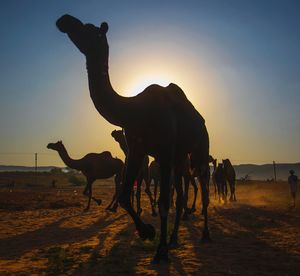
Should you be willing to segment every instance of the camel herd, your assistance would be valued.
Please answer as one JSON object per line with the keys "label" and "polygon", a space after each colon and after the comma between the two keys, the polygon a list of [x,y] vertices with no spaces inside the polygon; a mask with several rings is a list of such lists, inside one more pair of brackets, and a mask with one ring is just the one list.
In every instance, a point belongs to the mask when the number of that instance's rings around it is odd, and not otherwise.
{"label": "camel herd", "polygon": [[[202,241],[206,242],[211,241],[208,223],[209,187],[210,174],[209,137],[204,119],[187,98],[181,88],[172,83],[165,87],[157,85],[151,85],[139,94],[133,97],[122,97],[113,88],[110,81],[108,69],[109,48],[106,35],[108,31],[108,25],[105,21],[98,27],[89,23],[85,24],[75,17],[68,15],[64,15],[56,21],[56,25],[60,31],[66,34],[72,42],[85,57],[90,95],[96,109],[108,122],[121,128],[124,132],[116,131],[112,133],[113,138],[119,143],[126,156],[125,164],[120,160],[112,157],[109,152],[97,154],[89,154],[79,160],[71,160],[61,142],[47,145],[49,148],[57,150],[61,157],[71,164],[83,166],[78,168],[88,178],[85,193],[89,198],[87,209],[92,198],[96,201],[92,196],[92,184],[101,174],[103,178],[115,175],[116,191],[112,204],[109,209],[115,210],[118,204],[127,211],[134,223],[138,234],[142,239],[154,239],[156,232],[152,225],[144,223],[140,203],[141,182],[145,179],[146,187],[146,192],[149,197],[152,210],[152,215],[156,215],[156,206],[158,205],[160,224],[160,237],[156,252],[153,259],[152,263],[168,262],[168,250],[178,246],[178,233],[181,217],[185,217],[195,210],[198,187],[194,181],[197,177],[202,196],[202,214],[204,218]],[[167,239],[168,217],[173,187],[176,192],[176,213],[174,226],[169,241]],[[220,185],[219,175],[233,175],[230,171],[230,163],[224,160],[222,167],[222,173],[218,173],[219,166],[214,169],[216,187],[220,193],[225,186]],[[194,187],[194,198],[192,208],[187,208],[187,202],[189,183]],[[133,208],[133,198],[132,194],[134,183],[138,183],[136,197],[137,209]],[[102,170],[96,162],[108,160],[109,166]],[[235,200],[234,182],[230,182],[231,200]],[[150,190],[150,182],[153,178],[155,182],[154,199]],[[148,155],[152,156],[156,163],[151,164],[148,169]],[[85,166],[90,160],[93,165],[91,171]],[[159,199],[156,198],[159,185]],[[225,191],[221,198],[225,199]]]}
{"label": "camel herd", "polygon": [[[118,205],[117,197],[121,190],[121,185],[124,168],[124,162],[117,158],[113,158],[109,151],[105,151],[101,153],[90,153],[79,159],[72,159],[69,155],[62,141],[47,144],[47,148],[57,151],[64,164],[70,168],[80,171],[86,178],[86,186],[82,194],[88,197],[88,204],[84,211],[89,211],[91,199],[95,201],[99,206],[103,201],[98,199],[92,196],[92,185],[95,180],[100,179],[106,179],[114,177],[115,187],[115,192],[111,201],[105,210],[116,212]],[[132,191],[132,206],[134,203],[134,194],[136,197],[136,208],[139,216],[142,212],[140,201],[142,184],[146,185],[145,192],[149,198],[151,208],[152,212],[152,216],[157,217],[156,209],[157,205],[157,192],[161,181],[159,163],[154,160],[149,164],[149,159],[147,155],[143,162],[135,182],[136,186],[136,192]],[[228,158],[224,160],[216,166],[216,160],[209,156],[213,165],[213,171],[211,175],[211,179],[214,187],[214,194],[216,199],[218,196],[219,202],[227,203],[228,185],[229,183],[230,193],[229,201],[236,201],[235,188],[235,171]],[[187,159],[185,170],[183,175],[184,185],[184,213],[182,219],[187,219],[188,215],[196,211],[196,204],[198,189],[195,178],[190,172],[189,159]],[[122,130],[113,130],[112,135],[119,144],[122,150],[126,145],[126,141]],[[192,184],[194,193],[192,208],[187,208],[188,198],[189,184]],[[174,191],[172,184],[170,189],[171,199],[170,204],[173,205],[173,197]],[[153,197],[150,187],[153,181]],[[125,151],[125,157],[127,152]]]}

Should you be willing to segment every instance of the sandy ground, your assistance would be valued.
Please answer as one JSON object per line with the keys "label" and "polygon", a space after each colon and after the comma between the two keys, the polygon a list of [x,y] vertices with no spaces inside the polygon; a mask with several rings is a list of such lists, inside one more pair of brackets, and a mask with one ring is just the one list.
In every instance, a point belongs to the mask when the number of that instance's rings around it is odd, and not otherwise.
{"label": "sandy ground", "polygon": [[[209,211],[211,236],[214,242],[207,244],[200,243],[203,221],[200,211],[200,196],[198,200],[198,211],[187,221],[182,222],[180,230],[180,248],[170,251],[170,263],[161,265],[151,265],[151,261],[158,241],[158,237],[153,241],[141,241],[135,233],[135,229],[130,219],[123,210],[119,209],[117,213],[106,212],[105,208],[111,199],[113,188],[109,185],[103,185],[98,181],[94,188],[94,194],[103,200],[102,206],[97,206],[94,202],[87,213],[83,212],[87,199],[81,195],[82,188],[67,187],[54,189],[33,187],[10,190],[6,188],[0,188],[0,275],[169,275],[300,275],[300,202],[298,198],[297,203],[299,207],[295,209],[290,208],[290,201],[287,183],[250,182],[238,185],[237,190],[238,203],[219,204],[212,193]],[[159,219],[151,217],[148,199],[143,195],[143,219],[148,223],[152,223],[159,231]],[[174,210],[172,208],[169,223],[171,228],[174,218]]]}

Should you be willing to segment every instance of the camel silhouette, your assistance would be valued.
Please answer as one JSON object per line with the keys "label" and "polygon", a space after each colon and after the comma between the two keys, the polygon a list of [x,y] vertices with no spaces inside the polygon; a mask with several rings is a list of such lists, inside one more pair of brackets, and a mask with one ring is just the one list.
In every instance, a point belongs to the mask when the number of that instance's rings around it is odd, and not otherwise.
{"label": "camel silhouette", "polygon": [[[143,239],[155,239],[155,228],[149,224],[145,224],[132,207],[130,198],[133,185],[143,161],[146,155],[151,155],[160,163],[161,179],[159,205],[159,211],[161,223],[161,235],[153,263],[167,262],[169,247],[177,246],[178,231],[183,205],[182,175],[187,154],[191,154],[191,166],[196,172],[201,184],[204,221],[202,240],[206,241],[210,240],[208,225],[208,214],[207,209],[209,202],[208,186],[209,182],[209,139],[204,119],[197,111],[179,87],[172,83],[165,87],[157,85],[151,85],[135,97],[123,97],[116,93],[111,84],[108,71],[108,63],[109,49],[106,36],[108,29],[108,24],[103,22],[99,28],[91,24],[84,24],[74,16],[64,15],[57,20],[56,25],[61,32],[66,33],[75,46],[85,55],[90,95],[97,110],[107,121],[124,129],[128,148],[128,155],[126,159],[126,165],[125,178],[119,198],[119,203],[128,213],[134,221],[139,236]],[[170,199],[170,177],[172,168],[174,168],[175,189],[177,193],[176,204],[176,214],[174,227],[168,245],[167,240],[167,230]]]}
{"label": "camel silhouette", "polygon": [[215,159],[210,155],[209,163],[212,163],[213,167],[213,171],[211,175],[212,182],[214,187],[214,195],[215,199],[217,198],[218,190],[218,189],[215,176],[216,171],[217,167],[217,159]]}
{"label": "camel silhouette", "polygon": [[218,167],[217,165],[215,172],[214,170],[214,178],[216,183],[218,194],[219,203],[224,202],[222,203],[226,203],[227,201],[227,185],[225,171],[224,167],[222,163],[218,163]]}
{"label": "camel silhouette", "polygon": [[[140,215],[142,211],[141,204],[140,206],[141,192],[141,188],[143,181],[144,181],[146,185],[145,192],[148,195],[150,202],[152,212],[152,216],[157,216],[157,214],[154,205],[154,200],[151,193],[150,186],[148,170],[149,158],[147,154],[144,158],[141,168],[140,168],[136,179],[137,187],[136,194],[137,214]],[[125,136],[122,130],[113,130],[111,134],[112,136],[119,144],[127,159],[128,153],[128,148]],[[133,204],[133,199],[134,197],[132,195],[132,206]]]}
{"label": "camel silhouette", "polygon": [[236,190],[236,174],[234,168],[231,163],[229,159],[224,159],[223,162],[224,169],[225,171],[226,181],[228,181],[230,190],[230,196],[229,200],[232,201],[236,201],[235,188]]}
{"label": "camel silhouette", "polygon": [[82,172],[82,174],[86,177],[87,183],[83,193],[86,196],[88,196],[88,204],[84,211],[89,210],[90,206],[91,198],[99,205],[101,204],[101,200],[96,198],[92,196],[92,186],[93,182],[97,179],[106,179],[115,176],[115,193],[111,202],[106,209],[108,210],[115,211],[118,206],[117,198],[120,190],[122,175],[124,164],[121,160],[117,158],[113,158],[109,151],[105,151],[101,153],[90,153],[86,155],[82,158],[76,160],[71,158],[62,142],[63,141],[59,141],[55,143],[48,143],[47,148],[57,151],[62,160],[66,165],[72,169],[75,169]]}

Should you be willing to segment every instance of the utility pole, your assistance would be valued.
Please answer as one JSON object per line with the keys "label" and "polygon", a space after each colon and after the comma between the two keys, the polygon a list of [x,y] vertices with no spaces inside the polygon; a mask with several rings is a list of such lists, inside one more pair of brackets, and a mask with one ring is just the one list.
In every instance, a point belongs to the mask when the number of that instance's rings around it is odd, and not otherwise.
{"label": "utility pole", "polygon": [[276,164],[274,160],[273,163],[274,176],[275,184],[277,181],[276,168]]}
{"label": "utility pole", "polygon": [[35,153],[35,185],[37,185],[37,168],[38,156],[37,155],[39,154]]}

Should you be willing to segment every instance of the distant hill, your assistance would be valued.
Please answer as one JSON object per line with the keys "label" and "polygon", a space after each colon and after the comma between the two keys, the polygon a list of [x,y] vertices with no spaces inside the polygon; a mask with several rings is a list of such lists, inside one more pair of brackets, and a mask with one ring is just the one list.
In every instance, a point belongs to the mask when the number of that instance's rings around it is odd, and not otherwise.
{"label": "distant hill", "polygon": [[[234,167],[236,171],[237,179],[239,179],[244,176],[248,174],[252,180],[263,180],[270,179],[274,178],[274,171],[273,164],[256,165],[252,164],[242,164],[238,165],[234,165]],[[281,163],[276,164],[276,170],[277,180],[287,180],[287,179],[289,175],[289,169],[293,169],[298,176],[300,176],[300,163]]]}
{"label": "distant hill", "polygon": [[[6,172],[17,171],[21,171],[26,172],[35,171],[35,167],[27,166],[23,166],[5,165],[0,165],[0,172]],[[59,167],[51,166],[39,166],[38,168],[37,166],[37,171],[42,172],[50,172],[53,168],[57,168]]]}

